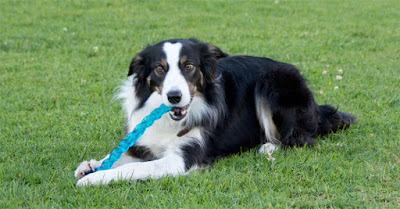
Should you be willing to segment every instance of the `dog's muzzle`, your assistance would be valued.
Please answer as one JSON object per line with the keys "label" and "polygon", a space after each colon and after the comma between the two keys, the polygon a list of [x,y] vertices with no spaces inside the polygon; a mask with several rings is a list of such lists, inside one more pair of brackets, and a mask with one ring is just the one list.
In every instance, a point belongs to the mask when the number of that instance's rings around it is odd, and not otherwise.
{"label": "dog's muzzle", "polygon": [[184,107],[176,107],[172,108],[170,112],[169,113],[171,118],[174,120],[178,121],[182,119],[186,116],[188,107],[189,107],[189,104]]}
{"label": "dog's muzzle", "polygon": [[180,90],[172,90],[167,93],[167,97],[168,101],[172,107],[173,107],[169,113],[170,115],[173,120],[178,121],[182,119],[186,116],[188,108],[190,103],[187,105],[183,107],[180,107],[179,103],[182,101],[182,94]]}

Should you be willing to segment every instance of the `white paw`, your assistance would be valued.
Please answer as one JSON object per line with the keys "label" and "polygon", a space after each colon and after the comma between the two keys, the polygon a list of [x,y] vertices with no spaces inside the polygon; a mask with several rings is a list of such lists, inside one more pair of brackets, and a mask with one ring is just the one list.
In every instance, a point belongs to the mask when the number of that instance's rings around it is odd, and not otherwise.
{"label": "white paw", "polygon": [[271,143],[266,143],[262,145],[258,151],[259,151],[259,153],[265,154],[272,155],[274,151],[278,149],[278,146],[275,145]]}
{"label": "white paw", "polygon": [[105,170],[103,171],[99,171],[89,174],[78,180],[76,185],[79,186],[85,186],[94,185],[107,184],[113,180],[118,180],[113,178],[118,176],[113,175],[112,172],[114,171],[110,170]]}
{"label": "white paw", "polygon": [[87,174],[96,170],[101,164],[101,162],[93,159],[89,161],[91,162],[85,161],[83,161],[77,168],[74,173],[74,176],[79,179],[83,177]]}

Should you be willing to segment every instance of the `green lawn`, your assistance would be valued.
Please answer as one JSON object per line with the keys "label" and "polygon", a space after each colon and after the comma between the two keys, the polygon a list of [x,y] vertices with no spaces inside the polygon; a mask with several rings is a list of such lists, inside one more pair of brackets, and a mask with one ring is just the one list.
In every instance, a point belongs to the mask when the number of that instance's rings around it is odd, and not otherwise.
{"label": "green lawn", "polygon": [[[38,1],[1,0],[0,10],[0,208],[20,207],[55,208],[72,207],[141,208],[145,207],[168,208],[247,208],[328,207],[395,208],[400,207],[400,10],[400,0],[374,1],[370,0],[326,1],[309,0],[301,1],[182,1],[171,3],[163,1]],[[318,146],[281,150],[273,154],[276,160],[272,163],[254,150],[220,160],[209,169],[195,172],[188,176],[130,183],[118,182],[107,186],[76,188],[73,172],[82,160],[102,157],[111,151],[124,136],[124,118],[119,101],[113,100],[114,90],[126,76],[130,59],[147,45],[166,39],[191,37],[215,44],[229,54],[243,54],[267,57],[294,64],[300,68],[318,102],[337,105],[343,111],[354,113],[359,118],[357,124],[347,130],[318,139]],[[336,80],[339,68],[343,70],[342,79]]]}

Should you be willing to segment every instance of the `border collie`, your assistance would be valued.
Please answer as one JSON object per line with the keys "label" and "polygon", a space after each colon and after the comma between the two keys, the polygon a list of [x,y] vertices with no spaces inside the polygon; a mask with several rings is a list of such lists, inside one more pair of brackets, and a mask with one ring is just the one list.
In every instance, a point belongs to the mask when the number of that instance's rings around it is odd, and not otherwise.
{"label": "border collie", "polygon": [[173,176],[186,174],[189,170],[198,169],[207,165],[219,158],[261,145],[258,152],[270,154],[279,147],[305,146],[315,144],[315,138],[347,127],[357,119],[353,115],[340,112],[328,105],[317,105],[310,90],[306,85],[305,80],[294,66],[267,58],[247,56],[230,56],[215,46],[192,39],[175,39],[161,42],[148,47],[134,57],[130,65],[127,81],[121,86],[118,98],[123,99],[123,108],[126,113],[126,133],[130,133],[139,122],[153,110],[162,104],[172,107],[171,111],[153,124],[144,134],[114,165],[112,169],[92,173],[103,161],[92,160],[82,162],[75,171],[78,186],[102,184],[120,180],[129,181],[135,180],[156,179],[168,175]]}

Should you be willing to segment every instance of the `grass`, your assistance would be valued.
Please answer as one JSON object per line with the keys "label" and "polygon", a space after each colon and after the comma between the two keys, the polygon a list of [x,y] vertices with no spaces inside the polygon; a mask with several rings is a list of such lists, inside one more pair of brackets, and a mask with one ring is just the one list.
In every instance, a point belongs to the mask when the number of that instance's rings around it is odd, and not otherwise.
{"label": "grass", "polygon": [[[3,0],[0,9],[0,204],[2,208],[34,207],[39,208],[73,208],[77,207],[136,208],[150,207],[161,208],[248,208],[327,207],[396,208],[400,206],[400,115],[400,64],[400,4],[397,0],[377,1],[335,1],[240,1],[182,1],[170,3],[163,1],[23,1]],[[125,77],[130,59],[145,46],[165,39],[194,37],[215,44],[229,54],[244,54],[268,57],[297,65],[306,77],[318,103],[336,104],[343,111],[354,113],[359,117],[358,123],[348,130],[319,139],[318,146],[281,150],[274,154],[276,161],[272,163],[254,150],[220,160],[207,170],[194,172],[188,176],[130,183],[118,182],[107,186],[80,188],[75,187],[74,170],[80,161],[95,158],[99,159],[112,150],[123,136],[124,119],[118,102],[112,102],[114,90]],[[343,79],[335,80],[339,69],[343,69]]]}

